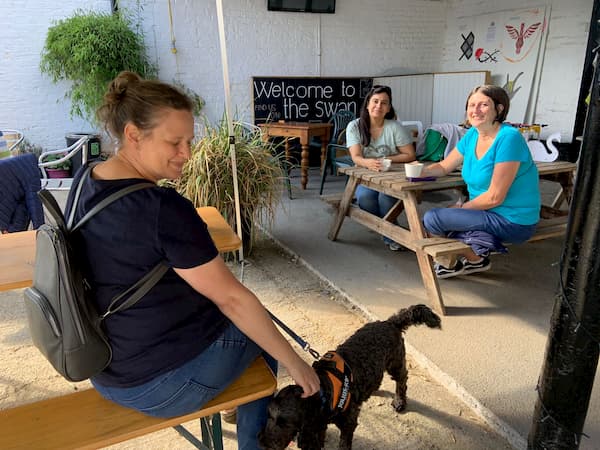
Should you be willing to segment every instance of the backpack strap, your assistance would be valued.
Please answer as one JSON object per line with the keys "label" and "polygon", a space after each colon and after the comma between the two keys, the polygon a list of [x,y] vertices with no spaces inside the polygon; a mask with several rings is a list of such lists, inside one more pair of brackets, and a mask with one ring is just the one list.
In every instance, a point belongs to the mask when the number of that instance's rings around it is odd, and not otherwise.
{"label": "backpack strap", "polygon": [[[107,310],[100,318],[100,321],[115,313],[129,308],[139,301],[161,278],[168,271],[169,267],[160,262],[155,267],[132,286],[125,291],[113,298]],[[118,303],[129,294],[130,297],[117,306],[114,306]]]}
{"label": "backpack strap", "polygon": [[81,176],[77,185],[75,188],[75,193],[71,207],[68,223],[69,230],[73,224],[74,218],[78,203],[84,180],[90,176],[92,168],[96,164],[89,164],[86,168],[82,176]]}
{"label": "backpack strap", "polygon": [[[73,226],[75,213],[84,181],[91,176],[91,170],[95,164],[90,164],[85,170],[77,185],[66,229],[70,232],[74,232],[78,230],[94,216],[109,205],[122,197],[138,190],[154,187],[157,185],[150,182],[140,182],[123,188],[113,193],[99,202],[89,211]],[[160,261],[154,268],[129,288],[112,299],[108,309],[99,319],[100,321],[112,314],[126,309],[132,306],[140,300],[162,277],[167,271],[170,268]],[[131,296],[116,307],[114,306],[129,294]],[[58,207],[55,200],[50,194],[49,196]],[[64,224],[64,219],[60,213],[61,220]]]}
{"label": "backpack strap", "polygon": [[50,214],[59,228],[66,231],[66,225],[64,217],[61,209],[53,195],[46,189],[41,189],[37,194],[41,200],[43,205]]}
{"label": "backpack strap", "polygon": [[156,184],[149,182],[142,182],[125,187],[115,192],[99,202],[89,211],[83,216],[75,226],[73,226],[74,217],[83,183],[90,175],[92,167],[90,164],[86,169],[77,186],[67,225],[69,231],[74,232],[80,228],[94,216],[110,204],[124,196],[136,191],[152,187],[156,187]]}

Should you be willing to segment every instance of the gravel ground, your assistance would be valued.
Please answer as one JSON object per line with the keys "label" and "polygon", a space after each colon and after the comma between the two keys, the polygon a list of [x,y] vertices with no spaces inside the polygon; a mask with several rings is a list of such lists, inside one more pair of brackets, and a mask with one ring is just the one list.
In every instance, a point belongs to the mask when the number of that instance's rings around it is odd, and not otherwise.
{"label": "gravel ground", "polygon": [[[470,409],[434,380],[409,357],[408,405],[405,413],[396,414],[391,406],[393,387],[391,379],[386,376],[380,390],[363,405],[354,440],[354,449],[435,449],[478,450],[511,449],[510,445],[482,423]],[[270,310],[311,344],[313,348],[322,353],[333,348],[366,322],[359,311],[348,305],[303,266],[268,240],[262,240],[257,247],[244,271],[244,282]],[[63,380],[49,365],[32,345],[28,333],[20,290],[0,293],[0,357],[3,363],[0,373],[0,409],[69,392],[89,386],[87,382],[74,384]],[[185,449],[193,447],[173,430],[169,429],[109,447],[113,449]],[[225,449],[236,449],[234,426],[224,424]],[[337,448],[338,430],[331,424],[328,429],[325,449]],[[285,370],[281,370],[278,377],[279,387],[292,383]],[[192,432],[198,432],[198,423],[191,423],[189,427]],[[430,330],[443,339],[443,330]],[[239,272],[239,266],[231,265],[233,272]],[[304,352],[308,362],[310,357]]]}

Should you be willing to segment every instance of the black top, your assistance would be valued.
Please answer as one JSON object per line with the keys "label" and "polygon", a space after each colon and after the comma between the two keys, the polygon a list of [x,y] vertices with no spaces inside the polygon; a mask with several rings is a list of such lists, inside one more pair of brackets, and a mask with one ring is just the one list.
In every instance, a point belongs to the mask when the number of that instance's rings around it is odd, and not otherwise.
{"label": "black top", "polygon": [[[159,282],[133,307],[108,317],[103,323],[113,351],[112,363],[92,380],[102,385],[125,387],[139,385],[183,364],[200,354],[226,327],[228,320],[211,301],[197,292],[174,272],[172,268],[190,268],[212,261],[218,253],[205,224],[191,203],[173,189],[156,186],[131,193],[114,202],[94,216],[81,230],[82,246],[88,265],[85,269],[94,291],[95,306],[100,314],[106,311],[111,299],[131,286],[162,260],[171,267]],[[111,180],[94,180],[90,177],[84,182],[74,223],[102,199],[121,188],[145,180],[135,179]],[[69,213],[75,188],[72,188],[67,204],[67,219]],[[74,180],[74,187],[84,171],[80,170]]]}

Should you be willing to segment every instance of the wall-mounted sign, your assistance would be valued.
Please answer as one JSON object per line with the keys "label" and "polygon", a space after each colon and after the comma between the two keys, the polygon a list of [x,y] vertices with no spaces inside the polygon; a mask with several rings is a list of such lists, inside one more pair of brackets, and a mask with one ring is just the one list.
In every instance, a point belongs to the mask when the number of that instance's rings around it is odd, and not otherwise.
{"label": "wall-mounted sign", "polygon": [[253,77],[254,120],[256,124],[272,121],[282,120],[289,121],[311,121],[326,122],[337,111],[343,109],[353,111],[357,117],[363,100],[373,84],[373,78],[329,78],[307,77]]}

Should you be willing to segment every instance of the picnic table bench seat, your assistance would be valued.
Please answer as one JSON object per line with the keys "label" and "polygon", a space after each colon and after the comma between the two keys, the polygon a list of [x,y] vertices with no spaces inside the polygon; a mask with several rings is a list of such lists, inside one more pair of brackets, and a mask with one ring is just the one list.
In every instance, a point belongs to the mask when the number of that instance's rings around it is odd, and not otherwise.
{"label": "picnic table bench seat", "polygon": [[[95,389],[88,389],[0,411],[0,421],[3,430],[0,434],[0,448],[4,450],[15,449],[29,450],[56,449],[96,449],[145,435],[165,428],[172,427],[197,448],[204,449],[208,448],[222,449],[222,436],[219,412],[270,395],[276,389],[276,379],[263,358],[259,357],[245,372],[224,391],[208,403],[201,409],[190,414],[167,419],[148,416],[134,410],[120,406],[101,397]],[[181,425],[194,419],[201,419],[202,441],[193,435]]]}
{"label": "picnic table bench seat", "polygon": [[[457,255],[466,250],[470,249],[470,246],[456,239],[441,237],[429,237],[414,242],[415,247],[423,251],[446,267],[452,266]],[[539,222],[535,234],[526,242],[534,242],[550,238],[564,235],[566,231],[568,220],[568,216],[560,216],[550,219],[544,219]]]}

